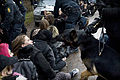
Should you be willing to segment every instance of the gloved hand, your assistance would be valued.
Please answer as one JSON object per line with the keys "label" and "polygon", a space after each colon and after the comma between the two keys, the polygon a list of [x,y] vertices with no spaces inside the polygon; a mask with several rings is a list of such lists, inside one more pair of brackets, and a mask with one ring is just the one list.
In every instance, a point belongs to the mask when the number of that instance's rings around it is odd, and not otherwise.
{"label": "gloved hand", "polygon": [[101,21],[101,19],[99,18],[95,18],[94,21],[85,28],[85,32],[88,33],[96,33],[98,28],[99,28],[98,25]]}
{"label": "gloved hand", "polygon": [[97,32],[97,28],[96,30],[93,25],[89,25],[85,28],[85,32],[89,34],[92,33],[96,33]]}

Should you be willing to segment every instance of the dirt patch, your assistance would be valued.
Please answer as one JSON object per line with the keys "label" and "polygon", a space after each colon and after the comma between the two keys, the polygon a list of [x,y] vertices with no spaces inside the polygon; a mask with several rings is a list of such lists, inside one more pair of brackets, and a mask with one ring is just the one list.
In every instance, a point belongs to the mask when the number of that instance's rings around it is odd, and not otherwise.
{"label": "dirt patch", "polygon": [[30,36],[31,30],[35,28],[34,26],[35,26],[34,22],[32,22],[32,23],[26,26],[27,30],[27,34],[29,38]]}

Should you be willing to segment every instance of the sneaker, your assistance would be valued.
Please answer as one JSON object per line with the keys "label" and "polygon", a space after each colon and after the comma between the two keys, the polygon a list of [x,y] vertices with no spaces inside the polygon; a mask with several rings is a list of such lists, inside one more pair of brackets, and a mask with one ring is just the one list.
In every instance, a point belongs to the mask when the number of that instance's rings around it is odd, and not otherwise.
{"label": "sneaker", "polygon": [[79,69],[75,68],[71,71],[71,77],[73,77],[77,74],[79,73]]}

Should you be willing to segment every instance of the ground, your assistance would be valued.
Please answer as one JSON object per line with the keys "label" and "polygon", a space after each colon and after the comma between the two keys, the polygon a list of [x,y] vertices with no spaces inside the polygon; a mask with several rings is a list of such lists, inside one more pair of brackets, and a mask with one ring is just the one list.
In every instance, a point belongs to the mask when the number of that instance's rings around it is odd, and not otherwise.
{"label": "ground", "polygon": [[[69,56],[66,61],[67,62],[67,66],[61,71],[68,72],[70,72],[73,68],[77,68],[81,71],[80,72],[77,76],[76,74],[76,77],[72,79],[74,80],[79,80],[80,78],[81,72],[85,70],[86,70],[86,69],[83,63],[82,63],[80,50],[79,53],[74,53]],[[27,29],[28,29],[27,35],[29,36],[31,31],[34,27],[34,23],[32,21],[31,24],[27,25]],[[92,17],[89,18],[90,23],[89,21],[90,24],[92,21],[93,21],[95,17],[98,17],[98,12],[96,12],[96,14]],[[97,38],[101,35],[99,35],[100,31],[100,29],[96,34],[92,34]],[[89,80],[96,80],[96,76],[91,76],[93,77],[89,77]]]}

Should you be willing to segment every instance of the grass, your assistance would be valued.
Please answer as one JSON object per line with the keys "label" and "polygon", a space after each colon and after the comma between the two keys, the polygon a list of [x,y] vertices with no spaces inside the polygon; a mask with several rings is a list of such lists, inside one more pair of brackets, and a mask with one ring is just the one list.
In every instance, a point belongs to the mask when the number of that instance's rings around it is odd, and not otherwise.
{"label": "grass", "polygon": [[33,11],[29,12],[27,12],[26,15],[25,26],[27,26],[34,22]]}

